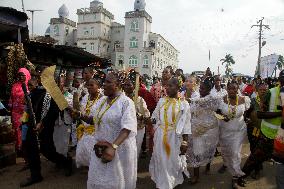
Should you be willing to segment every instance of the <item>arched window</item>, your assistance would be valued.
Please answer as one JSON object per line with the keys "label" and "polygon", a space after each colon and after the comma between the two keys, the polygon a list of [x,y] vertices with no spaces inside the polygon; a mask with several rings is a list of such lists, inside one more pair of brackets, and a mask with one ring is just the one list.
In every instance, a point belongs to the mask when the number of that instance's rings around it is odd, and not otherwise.
{"label": "arched window", "polygon": [[95,32],[94,27],[91,27],[90,30],[90,35],[93,35],[91,36],[95,35]]}
{"label": "arched window", "polygon": [[129,59],[129,67],[133,67],[132,68],[138,67],[138,58],[134,55],[132,55]]}
{"label": "arched window", "polygon": [[124,58],[121,54],[118,58],[118,65],[121,67],[123,67],[124,62]]}
{"label": "arched window", "polygon": [[93,51],[95,50],[94,43],[90,43],[90,50]]}
{"label": "arched window", "polygon": [[89,32],[87,28],[83,28],[84,35],[89,35]]}
{"label": "arched window", "polygon": [[134,32],[138,32],[139,30],[139,25],[137,20],[133,20],[135,21],[132,21],[130,31]]}
{"label": "arched window", "polygon": [[67,25],[65,28],[65,35],[67,36],[69,33],[69,27]]}
{"label": "arched window", "polygon": [[59,27],[60,26],[56,25],[54,27],[54,32],[55,36],[59,36]]}
{"label": "arched window", "polygon": [[151,48],[155,48],[155,41],[151,40],[149,43],[149,47]]}
{"label": "arched window", "polygon": [[130,40],[130,48],[138,48],[138,39],[136,37],[132,37]]}
{"label": "arched window", "polygon": [[144,58],[143,64],[143,68],[148,68],[149,66],[149,60],[147,55],[145,55]]}

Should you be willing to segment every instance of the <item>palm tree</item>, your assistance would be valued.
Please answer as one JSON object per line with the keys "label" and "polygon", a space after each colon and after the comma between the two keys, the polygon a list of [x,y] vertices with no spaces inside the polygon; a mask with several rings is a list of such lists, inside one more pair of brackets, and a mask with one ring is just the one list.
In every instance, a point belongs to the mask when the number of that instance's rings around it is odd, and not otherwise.
{"label": "palm tree", "polygon": [[225,64],[225,74],[227,78],[231,73],[232,75],[233,71],[231,67],[234,63],[235,65],[235,62],[232,55],[230,54],[226,54],[225,58],[224,58],[220,60],[222,63],[222,65]]}

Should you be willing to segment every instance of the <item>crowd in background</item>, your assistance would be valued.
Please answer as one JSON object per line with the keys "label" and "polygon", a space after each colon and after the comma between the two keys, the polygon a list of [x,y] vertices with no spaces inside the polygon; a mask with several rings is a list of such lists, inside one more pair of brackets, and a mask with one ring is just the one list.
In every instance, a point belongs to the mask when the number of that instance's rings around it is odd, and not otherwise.
{"label": "crowd in background", "polygon": [[[19,69],[19,80],[12,86],[11,97],[9,103],[13,127],[15,131],[16,148],[18,155],[23,157],[31,173],[30,177],[21,183],[21,188],[42,181],[40,158],[40,153],[57,166],[64,169],[66,176],[71,176],[73,159],[78,167],[89,167],[87,185],[89,189],[93,188],[106,189],[114,188],[123,189],[136,189],[137,167],[140,158],[150,155],[149,172],[157,188],[163,189],[172,188],[183,183],[189,176],[193,185],[199,181],[199,168],[205,166],[206,172],[210,171],[210,164],[216,155],[222,154],[223,165],[219,170],[220,175],[228,170],[232,177],[232,188],[245,187],[247,176],[251,176],[257,179],[265,161],[274,159],[277,172],[276,179],[278,188],[284,188],[284,162],[283,147],[281,142],[276,144],[275,140],[283,128],[282,119],[282,108],[284,104],[284,72],[282,71],[277,79],[248,78],[236,77],[226,78],[213,74],[208,68],[203,76],[190,75],[186,77],[181,69],[174,70],[170,67],[164,68],[161,78],[142,78],[135,70],[121,71],[115,71],[105,74],[99,73],[89,67],[84,69],[82,78],[75,78],[71,87],[63,71],[56,79],[57,84],[68,103],[68,108],[60,110],[54,98],[42,85],[40,76],[45,67],[38,66],[33,76],[26,68]],[[241,155],[242,145],[247,136],[251,152],[243,167],[241,167]],[[71,148],[76,151],[76,156],[72,158],[69,152]],[[193,168],[193,173],[189,174],[188,169]],[[25,85],[28,91],[22,89]]]}

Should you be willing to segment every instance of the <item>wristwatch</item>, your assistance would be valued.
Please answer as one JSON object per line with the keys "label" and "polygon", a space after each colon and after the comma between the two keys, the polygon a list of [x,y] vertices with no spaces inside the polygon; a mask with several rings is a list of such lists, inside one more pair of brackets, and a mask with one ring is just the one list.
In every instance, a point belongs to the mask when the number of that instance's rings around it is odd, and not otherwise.
{"label": "wristwatch", "polygon": [[116,150],[119,146],[113,143],[112,145],[112,149],[113,148]]}

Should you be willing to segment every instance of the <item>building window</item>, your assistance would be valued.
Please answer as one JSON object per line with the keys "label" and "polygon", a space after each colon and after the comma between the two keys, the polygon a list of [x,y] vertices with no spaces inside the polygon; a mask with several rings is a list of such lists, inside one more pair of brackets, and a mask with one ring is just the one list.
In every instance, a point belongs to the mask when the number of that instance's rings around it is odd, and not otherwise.
{"label": "building window", "polygon": [[123,67],[124,62],[124,58],[121,54],[118,58],[118,65],[121,67]]}
{"label": "building window", "polygon": [[149,60],[147,55],[144,56],[143,68],[148,68],[149,66]]}
{"label": "building window", "polygon": [[136,37],[132,37],[130,40],[130,48],[138,48],[138,39]]}
{"label": "building window", "polygon": [[107,31],[105,27],[104,30],[104,36],[106,36]]}
{"label": "building window", "polygon": [[88,29],[86,28],[82,29],[84,30],[84,35],[88,35],[89,33]]}
{"label": "building window", "polygon": [[151,48],[155,48],[155,41],[151,40],[149,43],[149,47]]}
{"label": "building window", "polygon": [[59,36],[59,27],[60,26],[56,25],[54,27],[54,34],[55,36]]}
{"label": "building window", "polygon": [[87,48],[87,44],[86,43],[82,43],[82,48],[86,50]]}
{"label": "building window", "polygon": [[94,27],[91,27],[90,31],[90,35],[93,35],[91,36],[95,35],[95,32]]}
{"label": "building window", "polygon": [[65,35],[66,37],[69,33],[69,27],[67,25],[65,28]]}
{"label": "building window", "polygon": [[93,51],[95,50],[94,43],[90,43],[90,50]]}
{"label": "building window", "polygon": [[139,25],[137,20],[133,21],[131,24],[131,28],[129,29],[133,32],[138,32],[139,30]]}
{"label": "building window", "polygon": [[136,56],[132,55],[129,60],[129,67],[136,68],[134,67],[138,67],[138,60]]}

